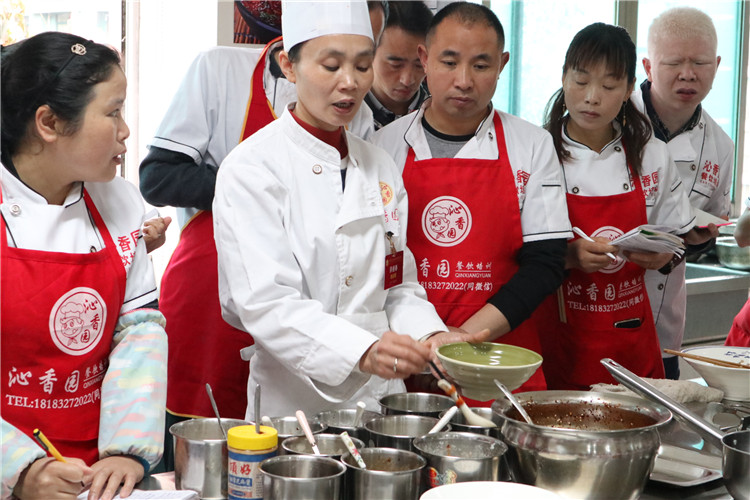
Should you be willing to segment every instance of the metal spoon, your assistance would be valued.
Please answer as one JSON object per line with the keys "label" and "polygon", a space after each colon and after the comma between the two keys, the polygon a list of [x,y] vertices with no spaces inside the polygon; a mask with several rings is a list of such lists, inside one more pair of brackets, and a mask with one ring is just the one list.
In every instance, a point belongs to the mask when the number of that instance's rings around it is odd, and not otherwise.
{"label": "metal spoon", "polygon": [[260,420],[262,417],[260,413],[260,405],[261,389],[260,384],[257,384],[255,393],[254,402],[254,410],[255,428],[256,434],[261,434],[260,427]]}
{"label": "metal spoon", "polygon": [[521,415],[525,420],[528,424],[534,424],[531,418],[520,403],[510,391],[500,382],[496,379],[494,379],[494,382],[499,389],[503,392],[505,396],[511,403]]}
{"label": "metal spoon", "polygon": [[227,440],[227,434],[223,427],[221,419],[219,413],[212,391],[210,384],[206,382],[206,391],[210,400],[210,402],[218,422],[221,431],[225,440]]}

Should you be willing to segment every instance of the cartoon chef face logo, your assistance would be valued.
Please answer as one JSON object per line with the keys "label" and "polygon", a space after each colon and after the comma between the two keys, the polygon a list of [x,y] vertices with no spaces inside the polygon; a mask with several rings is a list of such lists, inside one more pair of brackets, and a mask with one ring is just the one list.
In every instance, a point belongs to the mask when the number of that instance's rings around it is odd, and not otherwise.
{"label": "cartoon chef face logo", "polygon": [[76,356],[84,355],[94,349],[101,339],[107,316],[106,304],[96,290],[85,287],[81,287],[70,290],[66,293],[56,302],[51,311],[49,324],[51,337],[56,346],[65,353]]}
{"label": "cartoon chef face logo", "polygon": [[[600,237],[605,238],[611,241],[625,234],[618,228],[611,226],[603,226],[592,233],[590,237]],[[612,274],[620,270],[624,266],[626,261],[623,257],[616,255],[616,261],[601,269],[598,271],[607,274]]]}
{"label": "cartoon chef face logo", "polygon": [[423,231],[428,240],[439,246],[447,247],[459,244],[468,236],[472,225],[472,217],[467,205],[457,198],[449,196],[443,196],[434,199],[427,204],[422,214],[422,225]]}

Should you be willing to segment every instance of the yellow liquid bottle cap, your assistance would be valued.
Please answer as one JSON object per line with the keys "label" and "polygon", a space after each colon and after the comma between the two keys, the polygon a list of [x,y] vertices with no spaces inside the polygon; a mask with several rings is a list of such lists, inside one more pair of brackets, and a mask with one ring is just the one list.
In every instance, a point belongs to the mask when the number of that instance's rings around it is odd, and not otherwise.
{"label": "yellow liquid bottle cap", "polygon": [[227,443],[229,447],[237,449],[256,451],[265,450],[277,447],[278,443],[278,435],[277,430],[272,427],[264,426],[260,426],[260,434],[256,433],[255,425],[241,425],[229,429],[227,433]]}

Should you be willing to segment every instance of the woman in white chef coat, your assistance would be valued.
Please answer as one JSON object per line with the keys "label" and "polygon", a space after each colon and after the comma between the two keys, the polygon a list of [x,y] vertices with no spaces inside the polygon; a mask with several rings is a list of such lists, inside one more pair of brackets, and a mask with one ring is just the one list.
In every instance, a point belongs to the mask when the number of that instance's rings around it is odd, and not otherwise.
{"label": "woman in white chef coat", "polygon": [[664,372],[656,333],[643,278],[646,269],[661,269],[674,257],[671,253],[627,252],[613,261],[605,254],[619,252],[609,241],[640,225],[648,223],[668,226],[694,243],[710,237],[692,230],[694,219],[675,166],[665,145],[652,138],[648,120],[629,102],[635,81],[636,50],[625,28],[599,23],[595,23],[581,30],[570,44],[563,67],[562,88],[551,98],[545,125],[552,135],[563,168],[571,223],[596,241],[579,238],[569,241],[566,265],[570,272],[560,290],[562,300],[549,299],[545,307],[550,317],[550,328],[543,331],[542,342],[545,375],[550,389],[588,389],[591,384],[612,380],[598,360],[609,356],[642,377],[664,378]]}
{"label": "woman in white chef coat", "polygon": [[231,324],[253,334],[257,350],[250,364],[248,400],[253,402],[256,383],[262,387],[261,414],[289,415],[299,408],[310,414],[335,407],[350,407],[362,399],[370,409],[377,409],[377,399],[386,394],[404,391],[403,377],[423,371],[432,345],[448,340],[482,341],[487,331],[473,336],[443,333],[446,329],[416,279],[416,264],[405,244],[407,199],[400,176],[391,159],[382,151],[345,131],[344,126],[353,118],[371,84],[374,46],[365,2],[288,2],[283,3],[284,50],[278,61],[287,78],[297,86],[298,101],[287,108],[281,117],[244,141],[228,155],[219,170],[213,207],[215,235],[219,260],[219,292],[224,317]]}
{"label": "woman in white chef coat", "polygon": [[[86,487],[90,487],[89,499],[111,499],[121,484],[120,496],[128,496],[134,485],[161,458],[166,392],[166,339],[163,316],[151,307],[158,297],[152,269],[140,232],[145,208],[136,188],[115,175],[130,132],[121,115],[127,84],[116,51],[74,35],[46,32],[1,50],[2,138],[0,177],[0,308],[2,447],[2,498],[75,498]],[[66,459],[65,463],[49,457],[31,436],[39,427]]]}

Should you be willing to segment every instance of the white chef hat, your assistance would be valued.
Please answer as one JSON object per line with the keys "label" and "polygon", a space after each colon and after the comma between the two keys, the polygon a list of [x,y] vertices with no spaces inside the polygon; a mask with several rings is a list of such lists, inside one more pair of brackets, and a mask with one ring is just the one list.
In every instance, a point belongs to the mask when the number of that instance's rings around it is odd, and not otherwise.
{"label": "white chef hat", "polygon": [[282,31],[284,50],[288,51],[296,45],[311,39],[330,34],[348,34],[361,35],[373,39],[372,29],[366,0],[282,0]]}

